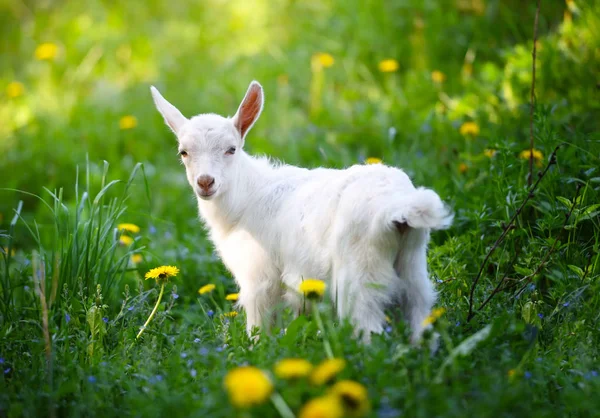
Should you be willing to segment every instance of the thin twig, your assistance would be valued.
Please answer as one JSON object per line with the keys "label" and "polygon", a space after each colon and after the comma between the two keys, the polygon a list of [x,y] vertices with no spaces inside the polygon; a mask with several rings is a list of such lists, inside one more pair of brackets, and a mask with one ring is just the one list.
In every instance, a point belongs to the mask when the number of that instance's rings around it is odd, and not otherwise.
{"label": "thin twig", "polygon": [[[509,273],[507,268],[507,270],[498,284],[488,297],[479,307],[475,313],[476,313],[482,310],[491,300],[494,296],[502,290],[501,287],[506,281]],[[515,251],[515,254],[511,261],[509,265],[513,266],[518,257],[519,253]]]}
{"label": "thin twig", "polygon": [[537,0],[537,5],[534,23],[533,43],[532,60],[532,78],[530,102],[530,148],[529,163],[528,186],[531,186],[533,177],[533,167],[534,157],[533,153],[534,147],[534,137],[533,126],[535,102],[535,92],[536,70],[537,37],[538,29],[538,24],[541,0]]}
{"label": "thin twig", "polygon": [[544,170],[540,173],[536,182],[530,189],[520,207],[516,211],[504,227],[502,233],[495,242],[486,255],[475,278],[471,287],[469,299],[469,310],[467,318],[467,323],[471,320],[475,314],[474,311],[474,296],[475,290],[485,267],[492,254],[503,241],[507,235],[509,231],[513,229],[514,223],[526,205],[533,196],[536,189],[549,170],[552,165],[556,164],[556,157],[557,151],[566,143],[561,143],[554,149]]}
{"label": "thin twig", "polygon": [[558,235],[550,248],[547,252],[542,260],[534,271],[534,272],[524,277],[518,281],[515,285],[524,281],[526,282],[524,284],[515,295],[517,296],[521,294],[525,288],[547,263],[550,256],[556,250],[556,246],[560,239],[575,208],[577,204],[577,200],[582,186],[581,184],[577,184],[575,196],[569,212],[565,214],[565,219]]}

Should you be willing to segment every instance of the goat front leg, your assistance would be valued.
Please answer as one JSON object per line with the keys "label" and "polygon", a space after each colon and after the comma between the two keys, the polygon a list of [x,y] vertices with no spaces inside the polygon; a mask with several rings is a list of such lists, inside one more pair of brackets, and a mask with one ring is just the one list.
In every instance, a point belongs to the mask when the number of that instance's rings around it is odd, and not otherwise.
{"label": "goat front leg", "polygon": [[256,329],[269,331],[272,324],[273,313],[274,309],[281,299],[281,295],[280,284],[275,280],[261,280],[260,282],[255,278],[247,278],[238,281],[240,284],[240,293],[238,305],[242,307],[246,314],[246,329],[249,337],[252,337],[255,327]]}

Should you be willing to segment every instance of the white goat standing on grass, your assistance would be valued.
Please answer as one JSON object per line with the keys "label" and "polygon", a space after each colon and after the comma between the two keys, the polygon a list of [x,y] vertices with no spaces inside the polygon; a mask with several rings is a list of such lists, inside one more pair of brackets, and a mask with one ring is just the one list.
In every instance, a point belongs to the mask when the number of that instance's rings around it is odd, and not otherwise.
{"label": "white goat standing on grass", "polygon": [[416,187],[402,170],[382,165],[356,165],[344,170],[319,168],[311,170],[288,165],[273,164],[268,158],[254,158],[243,151],[245,137],[262,111],[264,98],[261,85],[253,80],[235,116],[227,118],[214,114],[203,114],[187,119],[152,86],[151,91],[157,108],[179,140],[179,153],[185,165],[188,180],[197,197],[200,215],[208,227],[212,239],[224,263],[234,276],[240,288],[239,304],[246,310],[248,332],[271,321],[272,311],[283,298],[297,312],[301,310],[302,299],[297,290],[303,278],[320,278],[330,284],[331,294],[340,318],[348,318],[368,342],[371,332],[380,333],[385,325],[384,307],[398,302],[412,329],[412,342],[418,342],[423,331],[423,320],[428,316],[437,296],[427,273],[426,249],[431,229],[447,228],[451,223],[452,216],[434,191]]}

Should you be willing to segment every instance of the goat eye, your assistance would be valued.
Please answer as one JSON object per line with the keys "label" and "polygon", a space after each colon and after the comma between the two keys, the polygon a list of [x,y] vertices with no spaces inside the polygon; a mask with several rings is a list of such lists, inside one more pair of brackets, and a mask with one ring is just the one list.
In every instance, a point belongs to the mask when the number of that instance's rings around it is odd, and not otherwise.
{"label": "goat eye", "polygon": [[189,154],[185,151],[183,150],[179,152],[179,155],[182,157],[187,157],[188,155]]}
{"label": "goat eye", "polygon": [[235,147],[230,147],[226,152],[226,154],[233,155],[235,153],[236,149]]}

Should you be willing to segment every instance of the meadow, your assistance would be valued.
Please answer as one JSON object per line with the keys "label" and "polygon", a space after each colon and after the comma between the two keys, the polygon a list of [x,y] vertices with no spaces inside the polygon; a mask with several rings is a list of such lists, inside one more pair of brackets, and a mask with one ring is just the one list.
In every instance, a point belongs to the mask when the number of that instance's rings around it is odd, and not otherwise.
{"label": "meadow", "polygon": [[[534,106],[531,114],[532,60],[536,3],[511,0],[294,1],[282,0],[177,2],[154,0],[142,3],[89,0],[84,2],[18,0],[0,2],[0,417],[122,416],[275,417],[507,417],[600,416],[600,99],[600,0],[541,1],[537,31]],[[177,151],[177,142],[155,109],[148,87],[154,85],[187,116],[209,112],[233,115],[251,79],[260,81],[265,90],[265,110],[246,140],[245,151],[308,167],[336,167],[379,162],[403,168],[416,184],[432,188],[451,206],[456,216],[452,228],[433,233],[429,253],[429,270],[440,296],[429,320],[439,335],[439,349],[431,351],[429,333],[420,347],[409,345],[409,331],[397,312],[390,310],[386,331],[365,345],[355,338],[350,324],[336,320],[328,297],[306,300],[317,309],[296,318],[282,306],[274,329],[253,344],[246,334],[244,313],[235,306],[236,285],[207,239]],[[172,277],[145,280],[147,273],[160,266],[173,266]]]}

